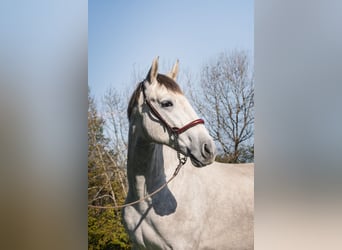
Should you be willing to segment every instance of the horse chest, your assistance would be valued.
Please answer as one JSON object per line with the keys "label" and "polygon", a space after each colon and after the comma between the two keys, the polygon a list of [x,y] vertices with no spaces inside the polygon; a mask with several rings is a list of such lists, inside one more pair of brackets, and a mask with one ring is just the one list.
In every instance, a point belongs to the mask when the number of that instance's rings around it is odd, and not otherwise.
{"label": "horse chest", "polygon": [[[140,210],[129,208],[125,209],[125,219],[127,224],[127,228],[130,233],[131,238],[143,249],[198,249],[198,246],[203,227],[206,227],[201,221],[204,215],[203,203],[199,201],[191,190],[185,196],[183,191],[188,189],[177,190],[178,185],[172,185],[169,190],[167,187],[163,192],[154,196],[147,204],[147,202],[140,206]],[[180,178],[177,183],[179,184]],[[164,211],[170,211],[167,213]]]}
{"label": "horse chest", "polygon": [[186,201],[177,200],[176,209],[171,213],[162,215],[158,214],[160,207],[156,209],[156,202],[149,205],[145,204],[140,206],[140,210],[137,210],[132,207],[125,208],[124,217],[126,223],[126,227],[135,243],[142,249],[198,249],[199,240],[202,231],[203,223],[201,223],[202,212],[197,210],[197,205],[193,203],[193,196],[191,203],[190,197],[186,205]]}

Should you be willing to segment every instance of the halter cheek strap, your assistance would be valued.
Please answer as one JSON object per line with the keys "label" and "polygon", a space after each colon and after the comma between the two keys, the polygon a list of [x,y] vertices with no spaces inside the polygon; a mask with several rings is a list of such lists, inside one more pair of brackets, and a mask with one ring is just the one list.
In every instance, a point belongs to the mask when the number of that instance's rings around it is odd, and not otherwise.
{"label": "halter cheek strap", "polygon": [[154,107],[151,103],[147,98],[145,92],[144,81],[140,83],[144,99],[144,102],[147,104],[151,111],[161,122],[172,134],[179,135],[189,129],[195,126],[200,124],[204,124],[204,120],[202,119],[197,119],[187,124],[180,128],[176,127],[171,127],[167,122]]}

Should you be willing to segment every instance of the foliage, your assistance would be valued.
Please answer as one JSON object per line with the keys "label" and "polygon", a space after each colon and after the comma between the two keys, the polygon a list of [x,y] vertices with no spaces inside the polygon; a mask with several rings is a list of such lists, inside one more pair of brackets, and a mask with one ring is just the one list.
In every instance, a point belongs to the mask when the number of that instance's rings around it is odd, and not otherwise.
{"label": "foliage", "polygon": [[[105,122],[103,118],[98,114],[95,103],[89,92],[88,93],[88,182],[88,203],[93,205],[102,206],[114,206],[119,204],[123,204],[127,192],[127,188],[125,172],[122,166],[118,164],[117,155],[115,150],[109,148],[109,139],[104,136],[104,126]],[[121,210],[107,209],[101,209],[88,207],[88,248],[96,250],[105,249],[130,249],[130,245],[128,237],[122,224],[121,214]]]}
{"label": "foliage", "polygon": [[131,249],[128,241],[128,237],[126,233],[124,228],[121,223],[121,213],[113,210],[114,209],[102,209],[102,211],[97,211],[94,209],[88,209],[88,249],[100,250],[101,249]]}
{"label": "foliage", "polygon": [[237,160],[230,154],[218,154],[215,159],[215,161],[221,162],[224,163],[237,163],[235,162],[242,163],[249,163],[254,161],[254,145],[249,145],[251,146],[245,146],[240,148],[238,153],[239,157]]}

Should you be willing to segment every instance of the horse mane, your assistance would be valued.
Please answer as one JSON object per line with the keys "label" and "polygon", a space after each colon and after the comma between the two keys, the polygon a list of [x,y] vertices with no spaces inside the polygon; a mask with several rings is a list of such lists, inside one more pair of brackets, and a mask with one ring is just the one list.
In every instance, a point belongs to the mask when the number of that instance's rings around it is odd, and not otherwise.
{"label": "horse mane", "polygon": [[[182,94],[182,92],[178,84],[171,78],[167,76],[162,74],[158,74],[157,76],[157,80],[158,84],[165,87],[169,90],[173,92]],[[137,87],[133,93],[130,99],[129,104],[127,110],[128,119],[130,120],[133,108],[137,105],[138,101],[138,99],[142,90],[140,86],[141,83],[139,83]]]}

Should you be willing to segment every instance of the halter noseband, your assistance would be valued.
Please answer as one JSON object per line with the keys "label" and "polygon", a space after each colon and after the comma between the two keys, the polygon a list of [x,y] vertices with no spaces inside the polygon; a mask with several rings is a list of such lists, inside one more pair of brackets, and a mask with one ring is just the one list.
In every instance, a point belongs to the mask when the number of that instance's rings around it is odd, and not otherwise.
{"label": "halter noseband", "polygon": [[143,94],[144,102],[147,104],[151,111],[160,121],[169,131],[172,134],[176,136],[177,136],[189,129],[195,126],[200,124],[204,124],[204,120],[202,119],[197,119],[187,124],[180,128],[176,127],[171,127],[168,123],[160,114],[154,107],[151,103],[147,98],[145,93],[145,89],[144,82],[146,81],[144,81],[140,83],[140,86]]}

